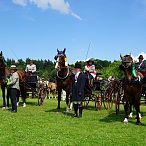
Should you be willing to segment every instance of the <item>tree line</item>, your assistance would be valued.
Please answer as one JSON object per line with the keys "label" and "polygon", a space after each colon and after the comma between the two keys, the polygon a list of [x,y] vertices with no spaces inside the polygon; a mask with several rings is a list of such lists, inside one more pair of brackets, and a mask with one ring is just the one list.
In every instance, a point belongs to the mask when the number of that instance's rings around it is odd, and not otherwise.
{"label": "tree line", "polygon": [[[107,60],[102,60],[96,59],[95,58],[94,63],[97,73],[102,74],[100,75],[104,78],[108,78],[109,76],[113,76],[119,79],[122,77],[122,74],[120,70],[119,69],[120,61],[116,61],[112,62]],[[37,60],[33,60],[33,61],[37,68],[37,72],[38,76],[45,78],[46,80],[53,81],[56,76],[55,62],[52,61],[48,59],[48,60],[39,59]],[[8,59],[6,60],[7,66],[11,66],[12,64],[16,64],[18,69],[23,70],[25,70],[25,68],[29,59],[30,58],[26,58],[26,61],[22,60],[24,59],[18,59],[17,63],[14,59]],[[81,61],[82,67],[84,67],[85,63],[86,62]],[[74,64],[69,64],[69,65],[72,69],[74,66]]]}

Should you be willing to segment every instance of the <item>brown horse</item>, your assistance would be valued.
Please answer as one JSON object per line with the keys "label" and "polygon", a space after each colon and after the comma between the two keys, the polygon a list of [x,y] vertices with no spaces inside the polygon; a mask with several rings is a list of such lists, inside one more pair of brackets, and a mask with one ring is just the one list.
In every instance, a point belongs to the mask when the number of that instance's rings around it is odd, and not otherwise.
{"label": "brown horse", "polygon": [[142,87],[138,80],[137,81],[135,77],[133,77],[132,72],[133,60],[131,56],[132,55],[125,55],[123,58],[121,55],[122,64],[120,65],[120,69],[123,71],[124,75],[123,83],[124,97],[123,96],[124,102],[125,116],[124,123],[128,123],[128,114],[129,108],[132,104],[135,107],[136,111],[136,120],[137,118],[136,124],[139,125],[140,123],[140,116],[139,118],[140,110],[140,103]]}
{"label": "brown horse", "polygon": [[[9,107],[9,97],[8,92],[9,94],[9,90],[7,87],[7,102],[6,104],[5,94],[5,90],[7,86],[6,84],[6,80],[10,75],[10,69],[6,66],[4,56],[3,58],[3,54],[1,50],[0,57],[0,83],[2,91],[3,103],[3,108],[6,108],[6,106]],[[20,92],[18,93],[18,97],[17,102],[19,102],[19,98],[20,94],[21,93],[22,98],[24,106],[25,104],[26,95],[25,84],[25,72],[23,71],[18,70],[17,73],[18,71],[20,82]]]}
{"label": "brown horse", "polygon": [[71,87],[72,79],[73,75],[71,71],[67,65],[66,64],[66,55],[65,53],[66,49],[62,50],[64,51],[59,51],[57,48],[57,52],[58,52],[54,59],[56,60],[56,64],[55,67],[57,70],[57,74],[56,79],[57,83],[58,99],[58,106],[57,108],[59,112],[60,110],[60,105],[61,97],[62,89],[66,91],[66,103],[67,107],[66,108],[66,112],[70,111],[69,110],[69,99]]}
{"label": "brown horse", "polygon": [[48,92],[47,97],[50,98],[51,98],[51,94],[54,99],[56,96],[57,87],[56,83],[52,82],[49,82],[47,86],[47,94]]}

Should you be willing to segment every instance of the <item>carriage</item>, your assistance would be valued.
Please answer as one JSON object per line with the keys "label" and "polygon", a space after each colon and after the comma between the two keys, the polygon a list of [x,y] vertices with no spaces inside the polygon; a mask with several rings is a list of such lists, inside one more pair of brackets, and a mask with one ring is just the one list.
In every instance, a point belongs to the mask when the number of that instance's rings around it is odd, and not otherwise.
{"label": "carriage", "polygon": [[[107,86],[104,93],[103,104],[106,110],[110,110],[112,109],[114,104],[115,104],[116,115],[117,114],[119,114],[120,109],[120,105],[123,104],[124,100],[123,101],[124,97],[123,99],[124,93],[123,89],[122,85],[123,87],[123,82],[125,81],[121,80],[118,80],[116,79],[110,82],[108,82]],[[141,103],[144,103],[144,101],[146,105],[146,86],[143,86],[142,90],[141,99]]]}
{"label": "carriage", "polygon": [[116,114],[117,114],[119,113],[120,105],[122,101],[123,97],[122,82],[122,80],[120,80],[114,79],[116,80],[109,81],[106,88],[104,93],[103,104],[106,110],[108,110],[112,109],[114,102],[115,104]]}
{"label": "carriage", "polygon": [[99,79],[101,80],[94,80],[93,85],[91,88],[90,86],[90,90],[86,88],[89,86],[86,86],[85,91],[85,97],[83,103],[84,107],[87,107],[90,101],[95,102],[95,108],[96,110],[100,110],[101,109],[104,96],[106,84],[107,84],[107,80]]}
{"label": "carriage", "polygon": [[27,97],[32,97],[33,98],[38,97],[38,88],[37,90],[38,84],[38,76],[35,74],[26,74],[25,85],[26,89],[26,93]]}

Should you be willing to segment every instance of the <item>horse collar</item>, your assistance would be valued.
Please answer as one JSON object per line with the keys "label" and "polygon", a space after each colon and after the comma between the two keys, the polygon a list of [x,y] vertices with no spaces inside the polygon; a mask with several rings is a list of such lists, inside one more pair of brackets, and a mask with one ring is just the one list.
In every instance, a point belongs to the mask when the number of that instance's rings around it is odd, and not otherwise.
{"label": "horse collar", "polygon": [[59,71],[57,71],[57,77],[62,80],[66,79],[68,77],[69,73],[69,66],[67,69],[67,73],[65,77],[60,77],[59,75]]}

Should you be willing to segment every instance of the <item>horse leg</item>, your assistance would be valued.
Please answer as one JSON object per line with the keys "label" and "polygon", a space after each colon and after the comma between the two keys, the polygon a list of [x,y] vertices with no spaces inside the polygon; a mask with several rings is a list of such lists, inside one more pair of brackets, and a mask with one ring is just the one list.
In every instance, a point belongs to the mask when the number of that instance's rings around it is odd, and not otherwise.
{"label": "horse leg", "polygon": [[125,114],[125,118],[123,122],[126,124],[128,124],[128,108],[129,106],[127,101],[124,101],[124,106]]}
{"label": "horse leg", "polygon": [[1,87],[2,91],[3,103],[3,109],[7,108],[6,107],[6,103],[5,94],[5,86],[2,82]]}
{"label": "horse leg", "polygon": [[60,107],[61,95],[61,91],[58,91],[58,108],[57,106],[58,112],[60,112]]}
{"label": "horse leg", "polygon": [[70,110],[72,110],[73,104],[72,100],[72,96],[70,94]]}
{"label": "horse leg", "polygon": [[66,93],[66,111],[68,114],[69,110],[69,93]]}
{"label": "horse leg", "polygon": [[132,106],[130,103],[130,111],[129,118],[132,118],[133,117]]}
{"label": "horse leg", "polygon": [[20,86],[21,98],[22,96],[23,107],[26,107],[26,92],[24,84],[22,83]]}
{"label": "horse leg", "polygon": [[140,102],[135,101],[137,102],[135,103],[136,115],[136,120],[137,118],[136,124],[139,125],[140,125],[141,114],[140,113]]}
{"label": "horse leg", "polygon": [[20,92],[21,91],[17,90],[17,106],[19,106],[19,102]]}

